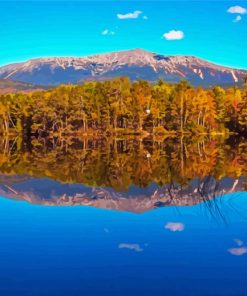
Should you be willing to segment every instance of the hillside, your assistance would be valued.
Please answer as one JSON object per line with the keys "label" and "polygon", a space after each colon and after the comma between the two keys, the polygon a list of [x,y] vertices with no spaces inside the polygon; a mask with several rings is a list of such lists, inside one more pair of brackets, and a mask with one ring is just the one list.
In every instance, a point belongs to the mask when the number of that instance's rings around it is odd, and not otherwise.
{"label": "hillside", "polygon": [[0,94],[12,93],[21,92],[28,92],[36,90],[40,90],[44,89],[44,87],[36,85],[30,84],[32,83],[27,83],[18,81],[14,81],[9,79],[0,79]]}

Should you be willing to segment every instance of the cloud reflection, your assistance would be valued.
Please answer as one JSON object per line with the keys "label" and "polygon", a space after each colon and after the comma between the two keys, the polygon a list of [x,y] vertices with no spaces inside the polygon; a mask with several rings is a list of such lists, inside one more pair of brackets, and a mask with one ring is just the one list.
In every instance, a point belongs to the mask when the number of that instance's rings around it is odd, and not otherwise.
{"label": "cloud reflection", "polygon": [[247,254],[247,247],[240,247],[236,248],[232,248],[228,249],[228,252],[233,255],[237,256],[241,256],[242,255]]}
{"label": "cloud reflection", "polygon": [[178,231],[180,232],[184,230],[185,229],[185,225],[183,223],[177,222],[168,222],[164,227],[164,228],[169,230],[173,232],[177,232]]}
{"label": "cloud reflection", "polygon": [[138,252],[142,252],[143,250],[140,246],[139,244],[134,244],[124,243],[120,243],[118,247],[120,249],[127,249],[132,250]]}
{"label": "cloud reflection", "polygon": [[242,240],[238,239],[234,239],[235,244],[236,243],[238,247],[228,249],[228,252],[233,255],[237,256],[241,256],[242,255],[247,254],[247,247],[245,247],[243,246],[244,242]]}
{"label": "cloud reflection", "polygon": [[242,246],[244,245],[242,244],[244,244],[242,240],[238,239],[234,239],[234,241],[239,247]]}

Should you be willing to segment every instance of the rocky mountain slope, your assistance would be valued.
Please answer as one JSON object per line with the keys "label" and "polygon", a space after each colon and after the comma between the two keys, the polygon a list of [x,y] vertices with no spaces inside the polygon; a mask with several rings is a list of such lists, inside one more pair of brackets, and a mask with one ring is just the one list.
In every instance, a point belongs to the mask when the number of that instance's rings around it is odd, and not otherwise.
{"label": "rocky mountain slope", "polygon": [[[118,192],[111,188],[107,187],[90,187],[79,184],[64,184],[47,178],[43,179],[33,178],[26,176],[14,176],[0,175],[0,196],[16,200],[21,200],[36,204],[40,204],[46,206],[92,206],[98,208],[132,212],[137,213],[142,213],[159,207],[176,206],[190,206],[212,201],[217,198],[225,194],[240,191],[244,191],[244,182],[245,178],[241,178],[234,180],[230,178],[223,178],[218,181],[211,177],[207,177],[201,180],[199,179],[183,186],[176,184],[168,184],[162,187],[153,184],[150,188],[141,189],[135,188],[127,192]],[[209,207],[214,206],[211,203]]]}
{"label": "rocky mountain slope", "polygon": [[210,86],[215,84],[224,85],[228,85],[241,84],[243,80],[247,75],[247,70],[239,70],[216,65],[193,56],[168,56],[154,53],[139,49],[116,52],[79,58],[75,57],[56,57],[33,59],[26,62],[7,65],[0,68],[0,79],[9,79],[42,85],[55,85],[63,83],[79,83],[86,80],[103,80],[119,76],[128,76],[131,80],[144,79],[151,81],[157,80],[161,78],[169,82],[176,82],[182,79],[186,79],[194,85]]}

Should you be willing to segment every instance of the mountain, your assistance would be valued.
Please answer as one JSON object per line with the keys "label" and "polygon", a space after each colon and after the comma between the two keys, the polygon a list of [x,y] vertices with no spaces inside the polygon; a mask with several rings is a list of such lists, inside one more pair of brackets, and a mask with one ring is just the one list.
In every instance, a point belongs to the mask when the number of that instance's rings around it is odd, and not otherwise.
{"label": "mountain", "polygon": [[98,208],[132,212],[135,213],[141,213],[161,207],[174,206],[191,206],[206,202],[208,207],[213,209],[213,200],[228,193],[244,191],[244,184],[245,178],[240,177],[239,179],[223,178],[220,180],[216,180],[212,177],[207,177],[201,180],[200,179],[192,181],[188,185],[168,184],[160,187],[154,183],[146,189],[136,187],[126,192],[120,192],[116,191],[112,188],[106,187],[91,187],[80,184],[70,184],[60,183],[52,179],[44,178],[43,179],[30,177],[26,175],[19,176],[0,175],[0,196],[16,200],[26,201],[30,203],[48,206],[90,206]]}
{"label": "mountain", "polygon": [[9,79],[29,83],[44,85],[55,85],[63,83],[79,83],[86,80],[103,80],[119,76],[127,76],[132,80],[143,79],[151,81],[155,81],[161,78],[169,82],[177,82],[182,79],[186,79],[194,85],[210,86],[215,84],[224,85],[228,85],[241,84],[243,80],[247,75],[247,70],[240,70],[217,65],[193,56],[168,56],[154,53],[139,49],[116,52],[84,57],[56,57],[32,59],[26,62],[11,64],[6,66],[0,67],[0,79]]}
{"label": "mountain", "polygon": [[32,83],[27,83],[18,81],[14,81],[9,79],[0,79],[0,94],[10,93],[23,92],[27,92],[40,90],[44,89],[44,87],[36,85],[30,84]]}

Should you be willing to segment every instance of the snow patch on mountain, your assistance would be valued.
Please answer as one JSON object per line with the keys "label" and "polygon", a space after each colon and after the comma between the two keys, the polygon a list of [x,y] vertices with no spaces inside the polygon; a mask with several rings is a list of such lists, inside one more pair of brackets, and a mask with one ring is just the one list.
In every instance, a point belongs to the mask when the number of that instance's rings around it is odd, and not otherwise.
{"label": "snow patch on mountain", "polygon": [[233,70],[231,72],[233,78],[235,82],[238,82],[238,79]]}

